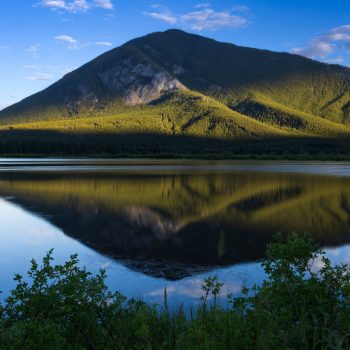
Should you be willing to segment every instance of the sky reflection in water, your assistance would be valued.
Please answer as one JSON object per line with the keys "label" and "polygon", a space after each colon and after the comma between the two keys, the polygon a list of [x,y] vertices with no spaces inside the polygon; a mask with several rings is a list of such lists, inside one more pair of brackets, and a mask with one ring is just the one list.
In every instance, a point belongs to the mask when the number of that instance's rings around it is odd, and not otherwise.
{"label": "sky reflection in water", "polygon": [[176,281],[168,281],[164,279],[151,277],[139,272],[135,272],[119,263],[115,260],[100,254],[64,234],[63,232],[46,221],[46,219],[27,212],[18,206],[1,199],[0,204],[0,214],[1,226],[0,237],[1,241],[0,252],[0,265],[1,287],[5,295],[15,285],[13,280],[14,272],[23,274],[30,268],[30,260],[34,258],[40,260],[48,250],[55,246],[54,256],[56,263],[61,263],[68,259],[70,254],[77,252],[82,266],[86,266],[88,270],[97,273],[100,268],[106,269],[108,277],[107,282],[111,289],[118,290],[131,297],[139,297],[152,302],[162,302],[165,286],[171,302],[178,304],[182,303],[189,304],[196,303],[202,294],[201,286],[205,277],[217,274],[224,283],[223,294],[240,291],[242,283],[250,284],[254,281],[261,279],[263,274],[259,265],[255,263],[246,264],[220,269],[214,269],[209,272],[192,276]]}
{"label": "sky reflection in water", "polygon": [[[27,173],[13,171],[0,174],[0,278],[0,289],[7,293],[14,285],[12,278],[15,272],[23,274],[29,269],[31,257],[40,260],[49,249],[54,248],[56,262],[64,262],[72,253],[79,253],[81,264],[94,273],[101,268],[107,269],[107,282],[111,289],[118,290],[130,297],[141,297],[148,301],[162,302],[165,286],[172,305],[182,303],[189,305],[197,302],[201,294],[201,286],[204,278],[215,274],[224,282],[223,295],[231,292],[239,293],[241,286],[261,282],[264,276],[260,265],[254,261],[262,257],[265,245],[270,241],[272,234],[279,230],[287,232],[293,229],[312,232],[322,245],[333,247],[326,250],[333,263],[350,262],[349,230],[350,224],[350,178],[341,177],[350,164],[338,164],[339,176],[318,176],[278,173],[278,165],[271,165],[275,167],[273,173],[232,169],[223,171],[213,169],[206,171],[185,170],[174,173],[174,168],[155,173],[135,171],[131,174],[97,171],[88,175],[82,172],[72,174],[39,172]],[[327,169],[325,165],[319,173],[325,174],[334,173],[334,165]],[[311,163],[302,165],[310,171]],[[294,172],[301,167],[294,165]]]}

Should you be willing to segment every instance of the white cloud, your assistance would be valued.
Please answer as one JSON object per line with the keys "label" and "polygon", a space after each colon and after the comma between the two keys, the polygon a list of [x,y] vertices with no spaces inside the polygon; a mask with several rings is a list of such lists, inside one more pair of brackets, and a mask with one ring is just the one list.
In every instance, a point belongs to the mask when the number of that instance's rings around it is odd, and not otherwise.
{"label": "white cloud", "polygon": [[47,73],[35,73],[34,75],[26,77],[27,80],[36,81],[45,81],[50,80],[52,79],[52,75]]}
{"label": "white cloud", "polygon": [[[291,49],[292,53],[298,54],[314,59],[324,59],[336,51],[345,49],[350,52],[350,25],[344,25],[333,29],[321,35],[317,36],[309,42],[307,46],[303,47],[295,47]],[[339,56],[337,57],[328,59],[327,62],[332,61],[338,63],[342,62],[344,60]]]}
{"label": "white cloud", "polygon": [[244,5],[237,5],[233,6],[232,10],[238,12],[246,12],[250,10],[250,8]]}
{"label": "white cloud", "polygon": [[95,42],[95,45],[100,46],[104,46],[109,47],[114,45],[110,42],[102,41],[98,42]]}
{"label": "white cloud", "polygon": [[223,28],[238,28],[242,27],[248,23],[247,19],[241,16],[233,14],[233,11],[216,11],[208,4],[200,4],[195,6],[195,10],[184,14],[175,14],[165,7],[159,4],[151,6],[157,11],[147,12],[143,12],[143,14],[162,21],[172,25],[178,25],[191,28],[193,30],[201,31],[204,30],[217,30]]}
{"label": "white cloud", "polygon": [[172,25],[177,23],[178,21],[177,17],[168,12],[144,12],[144,14],[148,16],[165,22]]}
{"label": "white cloud", "polygon": [[44,0],[39,3],[42,7],[57,8],[64,9],[66,8],[66,4],[65,1],[61,0]]}
{"label": "white cloud", "polygon": [[216,30],[224,27],[237,28],[241,27],[247,24],[247,20],[241,16],[233,15],[230,11],[226,11],[218,12],[210,8],[206,8],[200,11],[196,11],[180,16],[180,22],[184,23],[190,26],[192,29],[200,31],[205,30]]}
{"label": "white cloud", "polygon": [[70,49],[77,49],[81,47],[81,46],[78,41],[71,36],[67,35],[57,35],[59,36],[55,36],[54,39],[59,42],[67,44],[67,47]]}
{"label": "white cloud", "polygon": [[37,52],[40,46],[39,44],[35,44],[37,45],[32,45],[25,51],[29,52],[33,52],[33,53]]}
{"label": "white cloud", "polygon": [[60,36],[56,36],[55,39],[61,41],[71,44],[77,44],[78,42],[77,40],[72,37],[68,35],[58,35]]}
{"label": "white cloud", "polygon": [[210,6],[210,4],[208,3],[201,3],[203,4],[199,4],[195,5],[195,8],[209,8]]}
{"label": "white cloud", "polygon": [[65,12],[74,13],[85,12],[93,8],[100,8],[108,10],[113,10],[114,6],[111,0],[95,0],[91,1],[83,0],[42,0],[34,6],[38,6],[51,9],[51,10]]}
{"label": "white cloud", "polygon": [[42,0],[36,5],[38,6],[52,9],[53,10],[57,10],[66,11],[72,13],[83,12],[87,11],[90,7],[86,0],[75,0],[71,1],[61,0]]}
{"label": "white cloud", "polygon": [[340,64],[344,62],[344,58],[340,56],[335,56],[337,57],[327,59],[326,61],[327,63],[336,64]]}
{"label": "white cloud", "polygon": [[111,0],[94,0],[93,4],[96,8],[97,7],[109,10],[113,10],[114,6]]}
{"label": "white cloud", "polygon": [[316,39],[312,41],[311,41],[307,47],[296,47],[291,49],[291,53],[302,55],[311,58],[324,58],[330,54],[334,51],[334,45],[329,42],[327,42],[322,40]]}
{"label": "white cloud", "polygon": [[107,41],[97,41],[92,43],[90,42],[81,43],[76,39],[69,35],[59,35],[54,37],[55,40],[64,44],[70,49],[76,50],[79,49],[89,46],[94,45],[99,46],[110,47],[114,45],[111,42]]}

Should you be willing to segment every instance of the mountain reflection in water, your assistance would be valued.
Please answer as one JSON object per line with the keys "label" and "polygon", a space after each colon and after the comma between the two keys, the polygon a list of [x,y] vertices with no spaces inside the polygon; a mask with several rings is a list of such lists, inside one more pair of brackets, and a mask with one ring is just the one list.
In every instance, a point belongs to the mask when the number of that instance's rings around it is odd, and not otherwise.
{"label": "mountain reflection in water", "polygon": [[308,175],[248,172],[187,172],[129,173],[107,172],[68,172],[4,173],[0,174],[0,197],[7,198],[27,210],[42,216],[65,233],[101,253],[115,258],[128,267],[153,276],[169,279],[177,279],[216,267],[257,260],[263,257],[266,245],[276,232],[310,232],[321,245],[339,245],[350,241],[350,178]]}

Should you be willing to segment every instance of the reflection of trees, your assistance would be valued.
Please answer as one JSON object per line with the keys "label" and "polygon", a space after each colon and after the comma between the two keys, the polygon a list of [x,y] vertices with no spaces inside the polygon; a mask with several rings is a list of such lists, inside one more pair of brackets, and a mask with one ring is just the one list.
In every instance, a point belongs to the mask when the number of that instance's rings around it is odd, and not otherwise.
{"label": "reflection of trees", "polygon": [[[128,264],[142,269],[142,259],[159,259],[190,265],[196,264],[205,265],[229,264],[260,258],[272,234],[278,231],[310,231],[323,244],[338,244],[347,240],[349,228],[350,198],[350,181],[346,179],[325,177],[281,174],[233,173],[207,174],[190,173],[186,174],[148,174],[141,177],[135,174],[123,175],[109,174],[101,175],[74,174],[0,175],[0,195],[5,196],[14,196],[13,200],[27,209],[49,217],[50,221],[68,234],[104,253],[129,260]],[[154,262],[159,272],[165,265]]]}

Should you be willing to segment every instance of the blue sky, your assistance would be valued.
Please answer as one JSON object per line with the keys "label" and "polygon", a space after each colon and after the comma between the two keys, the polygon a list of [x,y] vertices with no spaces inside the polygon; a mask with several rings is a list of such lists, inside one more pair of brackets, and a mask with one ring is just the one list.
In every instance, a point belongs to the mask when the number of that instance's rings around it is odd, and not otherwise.
{"label": "blue sky", "polygon": [[0,109],[24,98],[48,86],[67,73],[106,51],[136,37],[170,28],[178,28],[191,32],[244,46],[296,53],[327,62],[350,66],[350,0],[213,0],[209,2],[197,0],[12,0],[0,0]]}

